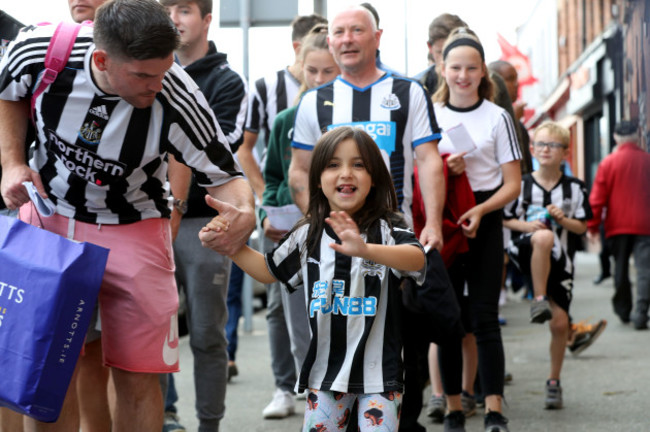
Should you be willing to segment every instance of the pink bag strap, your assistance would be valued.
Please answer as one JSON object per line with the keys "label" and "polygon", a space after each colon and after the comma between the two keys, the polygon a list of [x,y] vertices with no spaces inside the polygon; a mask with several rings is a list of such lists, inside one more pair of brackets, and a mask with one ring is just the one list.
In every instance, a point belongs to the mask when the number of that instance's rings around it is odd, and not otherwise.
{"label": "pink bag strap", "polygon": [[52,82],[56,80],[58,73],[62,71],[67,63],[75,42],[77,34],[83,25],[92,26],[92,22],[86,21],[81,24],[63,22],[59,23],[52,38],[45,57],[45,68],[40,82],[37,88],[33,93],[31,100],[31,114],[33,119],[36,100]]}

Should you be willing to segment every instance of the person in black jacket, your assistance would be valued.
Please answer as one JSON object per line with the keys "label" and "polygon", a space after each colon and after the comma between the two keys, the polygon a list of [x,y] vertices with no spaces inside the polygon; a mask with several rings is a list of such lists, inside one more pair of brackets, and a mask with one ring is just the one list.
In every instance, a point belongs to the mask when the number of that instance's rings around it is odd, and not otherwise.
{"label": "person in black jacket", "polygon": [[[225,330],[228,313],[226,304],[231,262],[227,257],[202,247],[196,232],[215,216],[217,212],[205,204],[206,191],[193,179],[186,196],[174,196],[175,210],[182,217],[174,247],[177,283],[186,295],[186,319],[190,337],[190,345],[195,359],[194,378],[198,417],[201,431],[218,431],[220,421],[225,413],[225,398],[228,370],[227,340]],[[160,4],[164,5],[181,36],[181,43],[175,54],[176,60],[195,81],[206,98],[234,154],[243,139],[243,130],[247,107],[247,83],[241,75],[230,68],[226,54],[218,52],[214,42],[208,40],[208,32],[212,19],[212,0],[162,0]],[[176,392],[171,373],[166,404],[165,431],[185,430],[178,425],[175,407]]]}

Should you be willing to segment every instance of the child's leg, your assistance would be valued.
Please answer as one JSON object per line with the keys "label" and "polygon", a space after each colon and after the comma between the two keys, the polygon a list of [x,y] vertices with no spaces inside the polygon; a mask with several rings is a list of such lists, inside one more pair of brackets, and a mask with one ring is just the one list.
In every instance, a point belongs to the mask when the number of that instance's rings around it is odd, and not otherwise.
{"label": "child's leg", "polygon": [[545,391],[545,409],[559,409],[563,408],[562,388],[560,382],[560,374],[564,358],[565,348],[569,332],[569,318],[566,310],[561,307],[555,302],[551,300],[552,316],[549,326],[551,333],[550,353],[551,359],[551,366],[549,378],[546,382]]}
{"label": "child's leg", "polygon": [[444,394],[440,373],[438,361],[438,348],[436,344],[432,343],[429,345],[428,360],[429,373],[431,384],[432,390],[432,394],[438,396]]}
{"label": "child's leg", "polygon": [[[364,432],[376,431],[379,430],[387,432],[397,432],[399,427],[399,419],[402,394],[397,392],[392,391],[379,394],[363,394],[357,395],[358,405],[358,419],[359,431]],[[381,425],[381,429],[376,428]],[[327,429],[331,431],[337,429]]]}
{"label": "child's leg", "polygon": [[463,380],[462,384],[463,390],[470,394],[474,394],[474,384],[476,377],[478,365],[478,353],[476,343],[476,339],[473,333],[467,333],[462,342],[463,356]]}
{"label": "child's leg", "polygon": [[357,395],[353,394],[328,391],[321,391],[308,388],[307,392],[303,432],[309,432],[313,430],[321,431],[328,431],[345,430],[349,421],[353,405],[357,400]]}
{"label": "child's leg", "polygon": [[554,242],[554,233],[550,230],[538,230],[532,234],[531,239],[532,252],[530,265],[531,269],[531,275],[535,297],[542,296],[546,296],[547,292],[547,283],[550,272],[551,264],[551,253]]}
{"label": "child's leg", "polygon": [[476,399],[474,393],[478,367],[478,352],[475,335],[472,333],[467,333],[462,342],[463,364],[462,386],[463,390],[461,396],[461,405],[465,417],[472,417],[476,412]]}
{"label": "child's leg", "polygon": [[[428,367],[432,393],[427,405],[427,415],[435,420],[433,422],[442,423],[446,410],[447,405],[444,393],[441,376],[438,358],[438,346],[434,343],[429,344],[428,359]],[[457,395],[458,401],[457,407],[460,407],[460,395]]]}
{"label": "child's leg", "polygon": [[549,379],[556,380],[560,380],[560,374],[563,363],[569,331],[569,320],[567,312],[556,304],[554,301],[550,301],[553,316],[549,323],[549,327],[551,332],[550,355],[551,359],[551,367],[549,377]]}

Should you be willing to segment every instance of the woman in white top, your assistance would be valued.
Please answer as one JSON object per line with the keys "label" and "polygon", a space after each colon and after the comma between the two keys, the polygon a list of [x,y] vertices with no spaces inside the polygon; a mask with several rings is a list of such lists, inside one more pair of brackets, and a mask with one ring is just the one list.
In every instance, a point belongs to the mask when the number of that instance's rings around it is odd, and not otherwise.
{"label": "woman in white top", "polygon": [[[521,178],[519,160],[521,156],[512,120],[505,110],[492,103],[493,86],[488,74],[482,46],[474,33],[463,27],[452,31],[443,48],[440,85],[433,97],[436,118],[443,131],[443,137],[439,144],[439,153],[450,153],[447,163],[450,175],[466,173],[476,200],[476,205],[460,217],[458,221],[469,240],[469,252],[459,256],[448,270],[461,307],[466,331],[476,339],[479,375],[486,406],[485,424],[486,432],[508,431],[507,420],[501,414],[505,360],[498,318],[498,304],[503,263],[502,208],[519,195]],[[444,350],[460,350],[460,346],[441,348],[441,372],[450,410],[445,420],[447,430],[464,430],[464,415],[459,405],[462,386],[469,395],[473,392],[473,381],[468,373],[461,387],[459,367],[443,361]],[[453,134],[454,143],[446,132],[462,123],[470,138],[462,139]],[[466,285],[467,295],[462,295]]]}

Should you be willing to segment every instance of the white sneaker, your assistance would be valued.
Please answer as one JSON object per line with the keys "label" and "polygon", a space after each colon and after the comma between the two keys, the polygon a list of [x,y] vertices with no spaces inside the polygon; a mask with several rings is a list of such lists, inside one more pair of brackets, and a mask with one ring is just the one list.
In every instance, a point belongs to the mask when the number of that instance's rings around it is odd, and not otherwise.
{"label": "white sneaker", "polygon": [[295,413],[295,403],[293,393],[279,389],[276,389],[272,400],[264,409],[262,414],[264,419],[277,418],[284,418]]}
{"label": "white sneaker", "polygon": [[501,289],[498,303],[499,307],[504,306],[507,302],[507,290],[505,289]]}

